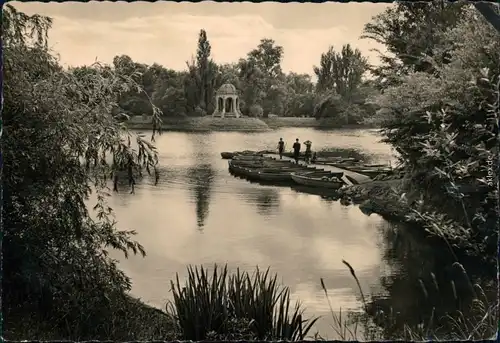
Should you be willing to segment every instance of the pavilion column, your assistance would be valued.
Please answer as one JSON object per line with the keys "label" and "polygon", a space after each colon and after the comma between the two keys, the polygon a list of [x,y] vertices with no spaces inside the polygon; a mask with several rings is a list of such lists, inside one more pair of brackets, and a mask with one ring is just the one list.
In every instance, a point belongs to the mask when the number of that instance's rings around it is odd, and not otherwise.
{"label": "pavilion column", "polygon": [[235,108],[234,107],[235,116],[238,117],[240,116],[239,103],[239,97],[237,96],[235,96],[234,104]]}
{"label": "pavilion column", "polygon": [[227,97],[225,96],[223,96],[222,99],[223,99],[221,115],[221,118],[224,118],[225,116],[226,105],[226,101]]}

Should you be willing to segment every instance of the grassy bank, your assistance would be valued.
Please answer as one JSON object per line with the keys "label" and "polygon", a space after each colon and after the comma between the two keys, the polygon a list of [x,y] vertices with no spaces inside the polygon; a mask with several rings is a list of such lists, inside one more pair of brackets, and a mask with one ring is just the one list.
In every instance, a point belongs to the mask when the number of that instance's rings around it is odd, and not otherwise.
{"label": "grassy bank", "polygon": [[35,303],[25,303],[15,307],[3,308],[3,337],[10,341],[33,340],[106,340],[124,341],[139,340],[143,341],[156,339],[167,340],[175,339],[174,320],[167,313],[146,304],[140,300],[127,295],[110,298],[107,306],[98,306],[90,312],[85,311],[69,314],[67,318],[67,324],[62,326],[53,324],[61,319],[52,317],[49,310],[41,312]]}
{"label": "grassy bank", "polygon": [[276,129],[286,127],[293,127],[314,128],[319,128],[319,122],[314,118],[287,117],[273,117],[271,118],[262,118],[262,122],[263,121],[272,129]]}
{"label": "grassy bank", "polygon": [[346,129],[367,128],[372,128],[376,126],[367,124],[351,125],[345,125],[340,121],[336,119],[329,119],[327,118],[318,120],[314,118],[310,117],[274,117],[270,118],[261,118],[270,128],[275,129],[287,127],[297,127],[312,128],[328,130],[329,129],[338,129],[342,128]]}
{"label": "grassy bank", "polygon": [[[196,117],[192,118],[188,117],[180,118],[169,118],[171,117],[162,118],[162,129],[168,131],[208,132],[211,131],[229,131],[252,132],[261,132],[270,130],[267,124],[258,118],[213,118],[208,116],[206,117]],[[127,126],[131,129],[152,129],[151,120],[140,117],[133,117],[127,122]]]}
{"label": "grassy bank", "polygon": [[[329,129],[344,128],[350,129],[357,128],[371,128],[371,126],[363,125],[341,125],[336,121],[326,119],[318,120],[314,118],[278,117],[268,118],[212,118],[211,116],[204,117],[163,117],[162,129],[169,131],[192,131],[197,132],[220,131],[230,131],[253,132],[265,131],[282,128],[311,128],[327,130]],[[140,116],[134,116],[127,122],[127,126],[131,129],[152,129],[152,123],[149,117],[144,118]]]}

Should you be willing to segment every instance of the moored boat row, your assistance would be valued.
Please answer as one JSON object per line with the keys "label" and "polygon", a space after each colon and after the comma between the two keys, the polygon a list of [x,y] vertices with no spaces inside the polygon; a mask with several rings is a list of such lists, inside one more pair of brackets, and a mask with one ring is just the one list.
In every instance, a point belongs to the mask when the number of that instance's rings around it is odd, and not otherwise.
{"label": "moored boat row", "polygon": [[[366,164],[359,160],[354,158],[336,157],[319,157],[313,162],[316,164],[331,166],[367,176],[373,179],[380,175],[391,175],[394,171],[391,167],[386,164]],[[254,161],[259,158],[265,158],[263,155],[270,152],[266,151],[254,152],[250,151],[244,151],[240,152],[225,152],[221,153],[222,158],[226,159],[249,160]],[[289,157],[290,153],[284,153],[283,156]]]}
{"label": "moored boat row", "polygon": [[286,161],[281,161],[259,156],[243,156],[239,155],[232,158],[228,163],[230,172],[237,176],[243,177],[252,181],[259,181],[263,182],[297,184],[312,187],[316,187],[328,189],[337,189],[345,185],[342,180],[343,172],[334,172],[300,165]]}

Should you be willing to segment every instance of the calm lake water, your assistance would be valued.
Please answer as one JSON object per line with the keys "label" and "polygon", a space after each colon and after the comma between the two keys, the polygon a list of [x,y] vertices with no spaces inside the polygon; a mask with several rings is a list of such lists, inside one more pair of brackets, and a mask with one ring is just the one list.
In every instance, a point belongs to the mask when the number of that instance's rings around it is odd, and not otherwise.
{"label": "calm lake water", "polygon": [[408,321],[419,322],[430,307],[424,304],[418,279],[430,280],[430,272],[445,279],[448,272],[442,267],[448,257],[428,247],[409,232],[385,221],[377,215],[366,216],[355,206],[344,206],[316,195],[301,193],[287,187],[263,186],[230,176],[227,161],[220,158],[221,151],[273,149],[281,136],[291,145],[295,138],[313,141],[313,149],[328,147],[356,148],[370,154],[376,161],[388,162],[392,157],[389,146],[382,144],[375,131],[357,130],[327,132],[310,129],[296,128],[256,134],[220,132],[210,134],[167,132],[155,139],[159,153],[161,177],[157,186],[149,177],[138,183],[135,194],[121,193],[110,198],[110,205],[114,208],[120,228],[137,230],[137,240],[145,246],[147,258],[133,257],[126,259],[117,253],[121,267],[133,280],[132,294],[159,308],[165,308],[166,301],[171,299],[170,282],[178,272],[181,278],[186,275],[186,266],[192,264],[209,266],[228,263],[229,268],[253,271],[257,265],[262,269],[269,266],[291,290],[294,299],[300,299],[309,315],[324,316],[314,328],[329,338],[335,338],[327,300],[320,286],[320,277],[325,280],[331,304],[335,310],[360,311],[361,303],[356,284],[342,260],[348,261],[355,269],[361,285],[373,308],[387,310],[392,307]]}

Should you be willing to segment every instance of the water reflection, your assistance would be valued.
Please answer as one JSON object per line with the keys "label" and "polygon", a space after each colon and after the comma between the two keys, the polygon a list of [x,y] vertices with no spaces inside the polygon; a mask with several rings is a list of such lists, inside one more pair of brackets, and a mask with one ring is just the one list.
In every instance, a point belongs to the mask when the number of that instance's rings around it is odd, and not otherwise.
{"label": "water reflection", "polygon": [[257,213],[265,217],[269,216],[275,213],[279,209],[280,205],[280,199],[279,194],[277,190],[272,188],[264,188],[256,192],[250,192],[249,200],[256,206]]}
{"label": "water reflection", "polygon": [[[375,322],[383,328],[385,336],[389,338],[402,337],[407,326],[415,329],[419,324],[428,323],[432,320],[442,333],[449,333],[452,329],[450,321],[445,315],[461,310],[467,319],[471,314],[470,309],[473,293],[467,278],[458,266],[453,266],[455,260],[448,248],[440,243],[433,243],[426,240],[418,233],[412,232],[412,228],[394,224],[384,223],[380,231],[383,244],[383,259],[391,271],[380,277],[380,281],[383,291],[372,292],[368,306],[368,310]],[[495,273],[495,266],[486,267],[473,261],[462,261],[473,284],[478,282],[492,301],[496,298],[496,285],[493,281]]]}
{"label": "water reflection", "polygon": [[325,188],[321,188],[305,186],[301,185],[292,185],[290,188],[294,191],[298,193],[305,193],[320,196],[323,200],[327,201],[331,201],[336,200],[339,198],[336,190],[329,189]]}
{"label": "water reflection", "polygon": [[187,169],[186,176],[188,183],[188,187],[192,195],[190,196],[194,199],[196,207],[196,216],[198,229],[203,230],[208,215],[213,181],[216,173],[210,164],[201,164]]}
{"label": "water reflection", "polygon": [[[402,322],[417,323],[427,318],[433,303],[440,308],[441,313],[457,307],[449,286],[451,277],[455,281],[461,297],[468,291],[455,269],[447,268],[452,262],[444,253],[446,248],[433,248],[406,229],[387,225],[379,216],[364,216],[358,208],[322,199],[323,193],[313,189],[265,186],[229,176],[227,161],[221,159],[220,151],[273,148],[278,137],[309,137],[317,147],[359,147],[381,161],[388,160],[390,151],[385,145],[377,143],[378,137],[359,132],[356,137],[342,131],[325,133],[306,129],[285,129],[280,131],[255,134],[231,133],[193,134],[170,132],[158,137],[156,142],[160,156],[160,180],[156,187],[152,178],[138,181],[136,194],[121,193],[111,198],[111,206],[115,209],[120,226],[137,229],[138,239],[148,251],[147,258],[132,257],[126,260],[119,254],[120,265],[133,280],[133,294],[158,307],[164,308],[165,302],[172,295],[167,291],[176,272],[184,279],[187,264],[227,264],[252,272],[257,264],[263,268],[270,266],[290,288],[294,299],[300,299],[307,308],[307,315],[320,315],[325,317],[315,327],[328,338],[338,338],[332,331],[328,305],[318,280],[324,278],[333,310],[359,309],[361,304],[356,284],[341,261],[346,260],[354,267],[363,290],[371,296],[369,306],[373,314],[379,308],[389,313],[391,308],[401,313],[400,320],[392,327],[386,326],[387,333],[402,331]],[[435,274],[440,286],[439,292],[433,292],[431,272]],[[420,288],[419,277],[428,289],[429,297],[425,298]],[[204,234],[191,229],[196,226],[204,229]]]}

